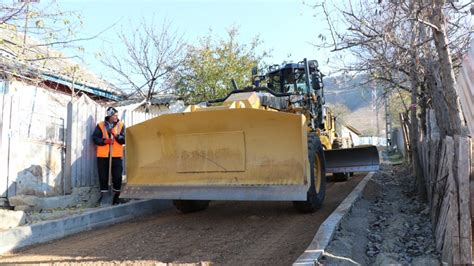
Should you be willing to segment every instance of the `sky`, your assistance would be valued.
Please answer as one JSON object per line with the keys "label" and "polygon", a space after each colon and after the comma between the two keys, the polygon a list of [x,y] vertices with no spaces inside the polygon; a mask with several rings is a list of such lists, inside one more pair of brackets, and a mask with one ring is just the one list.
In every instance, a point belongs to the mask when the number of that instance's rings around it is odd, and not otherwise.
{"label": "sky", "polygon": [[264,43],[259,48],[270,52],[271,57],[266,60],[268,64],[279,64],[285,61],[300,61],[304,58],[319,60],[323,71],[330,71],[323,66],[328,56],[328,51],[320,51],[312,45],[320,32],[324,32],[326,26],[323,19],[314,17],[315,11],[301,0],[223,0],[219,1],[215,0],[136,0],[132,1],[118,0],[62,0],[58,2],[63,10],[81,12],[83,26],[78,36],[93,36],[111,26],[116,25],[102,33],[99,37],[79,44],[85,48],[84,62],[90,70],[105,78],[111,74],[95,57],[95,53],[101,53],[110,47],[120,49],[121,45],[116,36],[117,32],[122,29],[126,31],[131,30],[130,24],[138,24],[142,18],[147,19],[153,18],[159,28],[164,20],[169,22],[172,28],[181,34],[188,43],[197,43],[200,37],[206,36],[210,30],[217,39],[225,36],[226,30],[233,26],[239,27],[239,38],[240,43],[248,44],[257,34]]}

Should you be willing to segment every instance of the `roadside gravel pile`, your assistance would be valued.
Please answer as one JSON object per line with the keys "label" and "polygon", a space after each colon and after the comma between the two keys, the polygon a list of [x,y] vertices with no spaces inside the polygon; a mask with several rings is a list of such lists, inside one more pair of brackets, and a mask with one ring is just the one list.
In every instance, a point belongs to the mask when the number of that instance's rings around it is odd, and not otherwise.
{"label": "roadside gravel pile", "polygon": [[325,265],[351,265],[355,264],[372,265],[401,264],[424,265],[440,265],[439,255],[436,251],[432,225],[429,218],[429,206],[418,201],[414,177],[410,173],[408,166],[404,165],[396,166],[382,165],[380,170],[368,184],[361,199],[355,205],[348,216],[344,218],[335,234],[333,239],[320,262]]}

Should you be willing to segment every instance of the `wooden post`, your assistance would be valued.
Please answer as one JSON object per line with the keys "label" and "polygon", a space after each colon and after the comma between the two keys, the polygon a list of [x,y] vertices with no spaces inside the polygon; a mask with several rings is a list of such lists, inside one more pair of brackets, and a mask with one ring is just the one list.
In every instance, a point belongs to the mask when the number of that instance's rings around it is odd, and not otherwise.
{"label": "wooden post", "polygon": [[449,190],[449,184],[447,181],[448,177],[452,174],[452,170],[449,168],[452,164],[454,157],[453,144],[453,140],[451,137],[447,137],[442,141],[441,148],[441,153],[438,168],[438,172],[433,190],[433,196],[431,208],[431,219],[435,226],[436,244],[437,251],[441,251],[443,247],[443,242],[447,220],[447,214],[449,207]]}
{"label": "wooden post", "polygon": [[[448,217],[447,216],[448,221],[445,234],[442,257],[443,261],[449,262],[447,264],[460,265],[460,246],[459,223],[458,217],[459,213],[458,196],[458,191],[454,177],[454,173],[450,173],[448,177],[449,188],[451,188],[446,192],[450,194],[449,196]],[[454,167],[454,164],[453,164],[448,167]]]}
{"label": "wooden post", "polygon": [[72,186],[71,182],[72,178],[72,142],[72,119],[73,105],[71,101],[67,104],[66,135],[66,153],[65,158],[63,187],[64,194],[70,194],[72,191]]}
{"label": "wooden post", "polygon": [[[469,178],[470,180],[470,150],[471,142],[469,138],[465,137],[455,136],[456,160],[456,172],[455,179],[458,185],[459,227],[459,232],[460,255],[459,262],[462,264],[471,264],[471,243],[472,239],[471,232],[471,221],[469,201],[470,197]],[[452,219],[456,220],[456,216]]]}
{"label": "wooden post", "polygon": [[11,197],[16,195],[16,180],[17,174],[16,170],[13,166],[15,165],[15,158],[12,151],[13,147],[17,140],[17,136],[18,128],[15,122],[20,120],[18,115],[19,111],[19,107],[18,96],[15,95],[15,93],[12,93],[10,103],[9,113],[8,120],[9,118],[8,124],[9,126],[7,140],[7,163],[6,161],[7,169],[6,168],[7,173],[8,187],[7,197]]}
{"label": "wooden post", "polygon": [[474,217],[474,144],[473,146],[471,141],[470,146],[470,163],[471,161],[470,168],[470,202],[471,214],[471,218]]}
{"label": "wooden post", "polygon": [[438,138],[434,138],[430,141],[429,148],[429,164],[430,168],[429,173],[429,188],[430,192],[429,201],[431,207],[433,204],[433,199],[436,193],[435,189],[437,181],[438,172],[440,171],[439,167],[441,162],[443,158],[442,146],[442,142],[440,141],[438,136]]}
{"label": "wooden post", "polygon": [[10,139],[9,137],[10,133],[10,129],[11,101],[12,101],[11,96],[5,94],[2,98],[2,111],[0,114],[0,176],[0,197],[7,197],[8,195],[9,179],[8,181],[9,175],[8,171],[9,169],[9,143]]}
{"label": "wooden post", "polygon": [[459,256],[460,252],[459,245],[459,224],[457,216],[458,212],[457,187],[454,178],[454,172],[453,170],[455,161],[454,142],[451,137],[446,137],[445,141],[446,149],[445,158],[444,163],[440,165],[441,168],[440,175],[438,175],[438,182],[442,183],[442,180],[445,179],[445,185],[440,184],[439,190],[437,189],[441,204],[439,211],[438,221],[436,227],[436,247],[442,254],[442,261],[451,264],[458,262],[459,264]]}
{"label": "wooden post", "polygon": [[410,149],[410,144],[408,136],[409,136],[409,129],[407,125],[406,118],[403,113],[399,113],[399,115],[400,123],[403,135],[405,152],[405,158],[408,162],[409,160],[411,152]]}

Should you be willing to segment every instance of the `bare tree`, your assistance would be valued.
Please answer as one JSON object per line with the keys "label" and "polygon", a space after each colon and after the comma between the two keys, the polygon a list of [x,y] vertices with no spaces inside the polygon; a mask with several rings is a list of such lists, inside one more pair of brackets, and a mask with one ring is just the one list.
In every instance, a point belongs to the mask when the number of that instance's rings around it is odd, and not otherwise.
{"label": "bare tree", "polygon": [[469,42],[471,32],[467,17],[469,13],[469,5],[453,3],[448,4],[441,0],[429,0],[375,1],[361,0],[359,1],[344,1],[343,6],[329,5],[324,0],[315,6],[325,16],[331,34],[330,39],[320,35],[320,47],[329,47],[336,52],[350,52],[354,60],[343,65],[344,71],[361,72],[367,73],[382,86],[386,87],[388,94],[393,89],[410,91],[412,95],[410,109],[411,153],[413,168],[420,190],[420,194],[424,196],[416,144],[418,137],[418,114],[423,114],[430,105],[434,107],[443,135],[462,134],[462,119],[459,101],[455,88],[454,73]]}
{"label": "bare tree", "polygon": [[18,19],[26,14],[26,8],[29,3],[28,2],[24,2],[22,3],[17,4],[19,5],[14,5],[10,4],[0,3],[0,24],[4,24],[9,22],[9,21]]}
{"label": "bare tree", "polygon": [[[2,2],[0,5],[0,54],[1,70],[3,75],[22,75],[31,78],[35,78],[39,72],[46,72],[51,71],[57,74],[69,76],[73,73],[66,67],[63,60],[70,59],[82,59],[77,54],[85,50],[80,46],[80,42],[90,40],[98,36],[99,32],[96,36],[82,37],[78,36],[82,23],[79,12],[64,11],[60,8],[55,1],[45,1],[41,3],[37,3],[37,1],[25,0],[27,1],[13,1],[7,4]],[[72,49],[77,49],[71,57],[59,51],[67,48]]]}
{"label": "bare tree", "polygon": [[[340,52],[349,51],[355,59],[349,63],[345,61],[341,68],[345,71],[352,71],[369,73],[371,77],[379,82],[382,86],[410,91],[414,88],[411,83],[416,82],[418,90],[416,95],[424,101],[432,103],[438,107],[444,104],[451,107],[451,111],[439,114],[439,119],[447,122],[440,126],[444,134],[459,134],[461,125],[460,110],[453,84],[455,84],[454,73],[459,65],[463,54],[468,46],[471,32],[468,21],[469,15],[469,5],[465,5],[453,3],[446,4],[442,1],[434,0],[415,1],[414,9],[410,9],[411,0],[401,1],[362,1],[345,1],[342,6],[328,5],[326,1],[321,2],[315,6],[326,17],[331,34],[331,38],[319,35],[322,40],[318,45],[322,47],[330,47],[333,51]],[[435,83],[428,76],[438,76],[443,84],[440,96],[448,97],[446,102],[435,93],[437,89],[432,87]],[[411,42],[413,29],[418,29],[418,33],[414,37],[414,42]],[[416,62],[416,68],[410,67]],[[445,84],[448,81],[451,85]],[[417,52],[413,53],[414,48]]]}
{"label": "bare tree", "polygon": [[453,62],[451,52],[449,45],[448,32],[448,23],[445,15],[444,6],[446,1],[442,0],[435,0],[431,1],[426,1],[429,7],[432,11],[430,15],[430,22],[429,27],[431,28],[440,66],[441,81],[443,85],[443,97],[446,101],[446,104],[451,108],[447,108],[450,133],[453,134],[462,134],[463,120],[459,98],[455,89],[456,85]]}
{"label": "bare tree", "polygon": [[155,93],[166,92],[172,88],[162,87],[166,84],[166,80],[182,63],[184,58],[183,54],[185,46],[181,36],[176,32],[171,30],[170,24],[165,22],[158,29],[152,20],[148,22],[142,19],[142,22],[131,30],[117,32],[125,53],[119,54],[115,51],[105,51],[104,56],[101,61],[107,67],[114,71],[117,76],[116,81],[118,86],[128,87],[129,97],[139,97],[146,101],[147,104],[146,111]]}

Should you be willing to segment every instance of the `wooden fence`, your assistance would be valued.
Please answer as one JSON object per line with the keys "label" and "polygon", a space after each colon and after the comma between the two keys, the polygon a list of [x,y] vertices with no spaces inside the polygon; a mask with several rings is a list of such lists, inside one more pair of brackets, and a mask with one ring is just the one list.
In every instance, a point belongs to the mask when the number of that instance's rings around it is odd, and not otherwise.
{"label": "wooden fence", "polygon": [[[474,182],[472,182],[474,165],[472,158],[474,152],[470,137],[458,136],[446,136],[441,140],[435,115],[433,110],[428,110],[426,115],[427,127],[426,135],[420,136],[420,140],[417,144],[419,148],[419,156],[427,191],[427,195],[430,206],[431,219],[435,232],[437,250],[442,254],[442,261],[451,264],[472,264],[472,230],[471,223],[474,212],[474,193]],[[456,78],[457,83],[456,90],[460,100],[463,113],[470,136],[474,136],[474,38],[471,42],[471,47],[464,57],[462,66]]]}
{"label": "wooden fence", "polygon": [[[66,149],[64,187],[65,193],[70,193],[73,187],[96,186],[98,183],[95,147],[92,140],[92,134],[98,122],[102,121],[105,117],[106,107],[100,105],[84,95],[68,107],[68,112],[66,142]],[[139,123],[159,115],[153,114],[124,110],[120,112],[120,118],[124,123],[126,127]]]}
{"label": "wooden fence", "polygon": [[470,201],[471,141],[469,137],[456,136],[452,137],[448,136],[441,140],[436,124],[436,120],[434,116],[434,111],[430,110],[427,113],[427,119],[428,123],[426,136],[423,136],[418,144],[419,150],[419,159],[421,164],[427,191],[427,195],[430,206],[431,219],[435,233],[437,250],[442,254],[442,260],[450,264],[471,264],[471,224]]}

